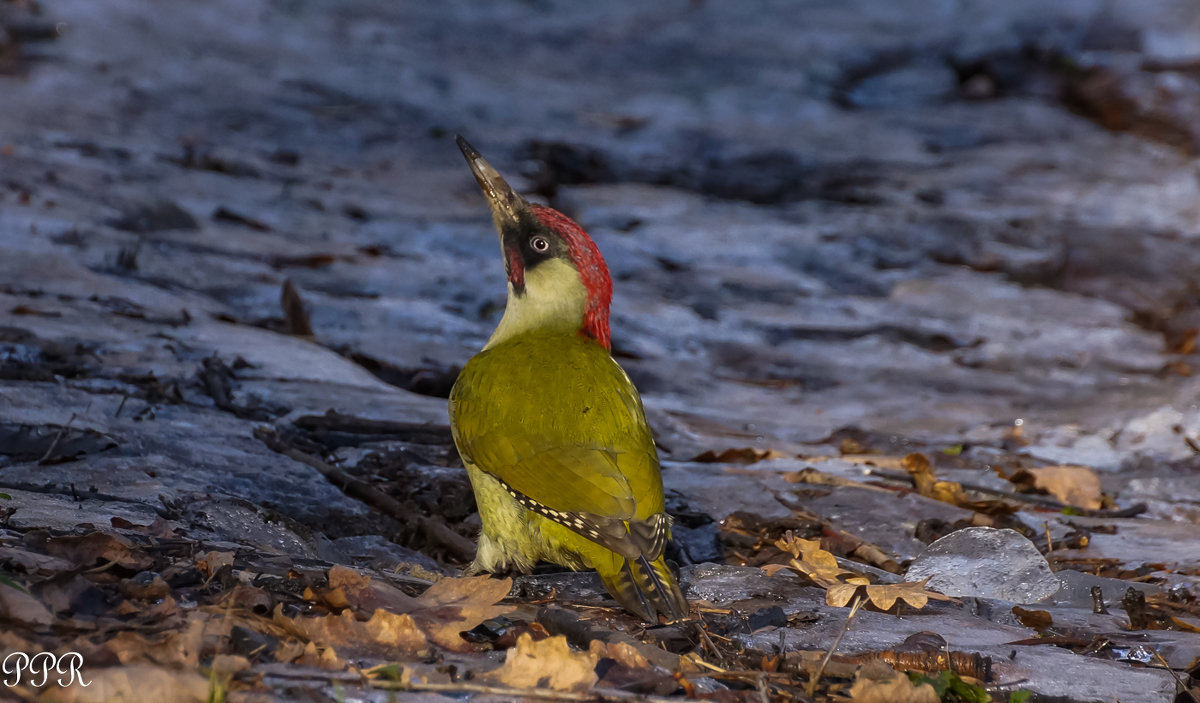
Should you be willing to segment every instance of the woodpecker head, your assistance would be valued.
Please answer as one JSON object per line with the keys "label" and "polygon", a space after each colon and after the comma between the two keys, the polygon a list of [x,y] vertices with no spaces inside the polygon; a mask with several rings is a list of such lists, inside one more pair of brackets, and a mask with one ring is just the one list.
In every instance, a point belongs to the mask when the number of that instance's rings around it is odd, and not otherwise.
{"label": "woodpecker head", "polygon": [[607,267],[597,247],[584,230],[568,217],[549,207],[529,203],[512,189],[466,140],[459,136],[457,141],[488,201],[499,236],[508,279],[508,297],[505,314],[486,346],[491,346],[518,334],[539,331],[563,331],[577,333],[594,340],[606,349],[610,348],[609,314],[612,286]]}

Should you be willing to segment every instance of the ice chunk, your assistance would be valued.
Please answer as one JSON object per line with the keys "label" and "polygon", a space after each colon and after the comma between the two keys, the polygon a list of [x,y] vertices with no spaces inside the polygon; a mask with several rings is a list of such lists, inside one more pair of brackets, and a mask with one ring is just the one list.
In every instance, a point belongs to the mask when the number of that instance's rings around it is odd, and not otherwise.
{"label": "ice chunk", "polygon": [[951,596],[970,596],[1000,599],[1016,603],[1032,603],[1053,595],[1060,589],[1059,579],[1051,571],[1048,563],[1030,540],[1013,530],[982,527],[971,527],[954,532],[934,542],[913,560],[906,573],[906,580],[913,581],[929,578],[928,587]]}

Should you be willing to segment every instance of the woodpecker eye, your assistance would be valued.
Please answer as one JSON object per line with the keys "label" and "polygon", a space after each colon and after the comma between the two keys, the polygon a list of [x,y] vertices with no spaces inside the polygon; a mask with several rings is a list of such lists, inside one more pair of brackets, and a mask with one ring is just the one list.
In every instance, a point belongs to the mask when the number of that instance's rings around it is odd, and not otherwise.
{"label": "woodpecker eye", "polygon": [[535,236],[530,239],[530,245],[535,251],[543,253],[547,251],[550,247],[549,241],[545,238],[541,236]]}

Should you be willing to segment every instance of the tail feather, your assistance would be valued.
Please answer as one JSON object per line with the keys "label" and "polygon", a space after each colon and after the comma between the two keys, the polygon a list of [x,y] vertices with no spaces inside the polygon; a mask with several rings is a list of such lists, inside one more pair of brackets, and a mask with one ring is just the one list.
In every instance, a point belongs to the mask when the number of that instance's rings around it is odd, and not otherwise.
{"label": "tail feather", "polygon": [[600,575],[607,589],[622,606],[649,622],[657,623],[661,614],[669,621],[683,620],[688,614],[687,601],[679,587],[674,575],[661,556],[652,562],[643,556],[633,559],[617,558],[621,561],[619,568],[612,570],[600,570]]}

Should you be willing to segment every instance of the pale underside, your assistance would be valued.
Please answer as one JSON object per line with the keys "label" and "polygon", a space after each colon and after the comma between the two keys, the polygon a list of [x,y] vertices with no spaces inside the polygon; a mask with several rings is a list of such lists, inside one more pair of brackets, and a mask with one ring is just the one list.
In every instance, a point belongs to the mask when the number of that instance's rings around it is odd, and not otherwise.
{"label": "pale underside", "polygon": [[562,548],[560,533],[565,528],[527,510],[505,491],[498,480],[472,464],[466,464],[470,480],[475,489],[478,507],[484,528],[480,533],[477,554],[469,570],[473,572],[495,572],[514,571],[527,574],[539,561],[546,561],[576,570],[593,567],[576,551]]}

